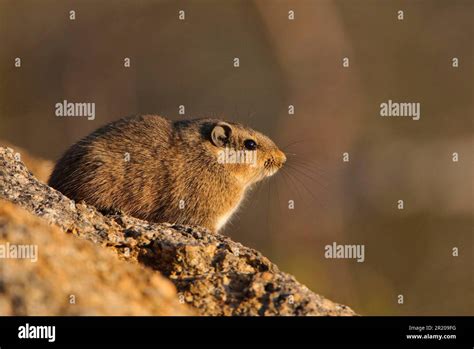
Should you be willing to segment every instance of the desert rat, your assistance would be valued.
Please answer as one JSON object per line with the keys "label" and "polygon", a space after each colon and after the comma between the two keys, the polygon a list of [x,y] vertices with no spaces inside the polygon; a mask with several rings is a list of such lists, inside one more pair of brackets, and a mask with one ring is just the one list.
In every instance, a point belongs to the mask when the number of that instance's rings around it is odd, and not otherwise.
{"label": "desert rat", "polygon": [[[103,210],[119,210],[134,217],[150,221],[202,226],[214,231],[220,230],[236,210],[250,187],[261,179],[273,175],[286,161],[285,154],[266,136],[240,124],[213,119],[203,119],[172,121],[156,115],[145,115],[125,118],[105,125],[69,148],[56,165],[49,180],[49,185],[76,201],[83,201]],[[248,156],[245,161],[231,161],[237,158],[232,150],[247,154],[253,154],[257,157]],[[227,153],[235,156],[221,157]]]}

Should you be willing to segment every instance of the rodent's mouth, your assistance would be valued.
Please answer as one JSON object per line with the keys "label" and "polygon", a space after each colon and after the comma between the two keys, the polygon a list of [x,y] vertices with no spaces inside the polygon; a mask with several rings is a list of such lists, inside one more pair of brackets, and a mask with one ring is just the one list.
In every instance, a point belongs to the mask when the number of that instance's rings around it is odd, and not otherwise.
{"label": "rodent's mouth", "polygon": [[274,175],[283,165],[283,163],[278,163],[273,159],[269,159],[265,161],[264,166],[265,172],[265,176],[269,177],[270,176]]}
{"label": "rodent's mouth", "polygon": [[286,161],[286,157],[284,153],[279,150],[275,150],[272,155],[264,161],[264,165],[265,173],[267,177],[274,175],[284,164]]}
{"label": "rodent's mouth", "polygon": [[265,174],[268,178],[269,177],[275,174],[279,169],[279,167],[278,167],[272,166],[274,167],[266,168],[265,170]]}

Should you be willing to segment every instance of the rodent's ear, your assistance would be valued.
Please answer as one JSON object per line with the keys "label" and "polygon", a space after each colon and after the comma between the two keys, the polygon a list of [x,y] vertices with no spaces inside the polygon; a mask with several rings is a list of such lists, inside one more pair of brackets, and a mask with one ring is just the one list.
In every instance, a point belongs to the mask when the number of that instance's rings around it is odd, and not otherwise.
{"label": "rodent's ear", "polygon": [[232,134],[232,127],[228,124],[224,122],[218,122],[220,123],[216,124],[212,130],[211,135],[211,140],[214,145],[218,147],[222,147],[226,145],[229,141]]}

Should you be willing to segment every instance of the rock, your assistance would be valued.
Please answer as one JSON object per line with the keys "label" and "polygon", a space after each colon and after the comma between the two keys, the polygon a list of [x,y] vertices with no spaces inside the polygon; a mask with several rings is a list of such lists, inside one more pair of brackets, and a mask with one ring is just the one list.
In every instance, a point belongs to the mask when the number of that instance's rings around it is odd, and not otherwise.
{"label": "rock", "polygon": [[67,235],[57,227],[48,224],[43,220],[30,214],[18,206],[0,199],[0,256],[5,257],[6,251],[13,252],[21,247],[28,255],[29,259],[3,258],[0,263],[0,315],[192,315],[196,313],[189,307],[179,303],[174,285],[159,274],[141,266],[118,260],[112,252],[83,240]]}
{"label": "rock", "polygon": [[54,166],[54,164],[52,161],[43,159],[32,155],[24,149],[15,145],[15,146],[8,142],[0,139],[0,146],[9,147],[13,148],[15,155],[20,157],[20,159],[34,175],[38,180],[46,184],[48,180]]}
{"label": "rock", "polygon": [[178,298],[193,306],[201,315],[355,315],[353,311],[346,306],[334,303],[314,293],[296,281],[294,277],[283,272],[260,253],[233,241],[229,238],[202,228],[167,224],[153,224],[116,212],[104,215],[85,203],[75,203],[60,193],[35,179],[22,162],[15,159],[12,149],[0,148],[0,197],[22,207],[31,213],[59,227],[64,231],[113,251],[122,259],[134,264],[140,264],[161,273],[172,281],[178,289]]}

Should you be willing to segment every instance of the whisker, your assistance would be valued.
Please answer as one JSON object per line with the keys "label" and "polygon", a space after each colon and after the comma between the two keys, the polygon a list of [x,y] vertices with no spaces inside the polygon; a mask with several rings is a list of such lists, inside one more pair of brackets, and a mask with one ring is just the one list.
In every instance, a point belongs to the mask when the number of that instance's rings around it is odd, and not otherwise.
{"label": "whisker", "polygon": [[324,182],[323,182],[317,178],[313,177],[306,173],[302,170],[297,168],[297,167],[290,165],[287,167],[299,173],[307,178],[311,180],[317,184],[322,186],[325,188],[327,188],[328,184]]}
{"label": "whisker", "polygon": [[315,160],[308,161],[307,159],[300,157],[296,156],[289,159],[292,161],[292,162],[301,164],[311,168],[313,168],[320,171],[325,172],[324,166],[323,168],[320,163]]}
{"label": "whisker", "polygon": [[[278,203],[277,208],[278,206],[278,211],[281,212],[281,204],[279,192],[278,187],[278,182],[277,184],[275,180],[275,190],[277,198]],[[276,179],[277,179],[281,176],[278,176],[279,173],[277,171],[276,177],[275,175]]]}
{"label": "whisker", "polygon": [[299,140],[286,145],[281,148],[283,151],[291,146],[293,146],[297,144],[301,144],[300,143],[311,141],[309,139],[305,139],[303,140]]}
{"label": "whisker", "polygon": [[270,183],[271,182],[267,181],[267,225],[270,233],[272,232],[270,220]]}
{"label": "whisker", "polygon": [[286,171],[288,171],[287,169],[283,169],[282,173],[284,176],[288,181],[288,183],[290,183],[292,188],[295,190],[291,189],[291,193],[292,192],[296,193],[297,197],[299,198],[306,203],[308,203],[305,198],[305,197],[300,191],[297,184],[293,179],[293,177]]}
{"label": "whisker", "polygon": [[310,193],[310,194],[316,202],[322,206],[322,207],[326,208],[322,203],[318,197],[309,189],[302,179],[299,178],[295,175],[293,178],[299,182],[306,190],[306,191]]}
{"label": "whisker", "polygon": [[304,169],[308,171],[312,174],[318,175],[324,177],[328,176],[327,175],[327,171],[318,168],[312,167],[309,163],[305,162],[290,161],[289,163],[288,161],[288,165],[291,165],[298,166],[298,168]]}

